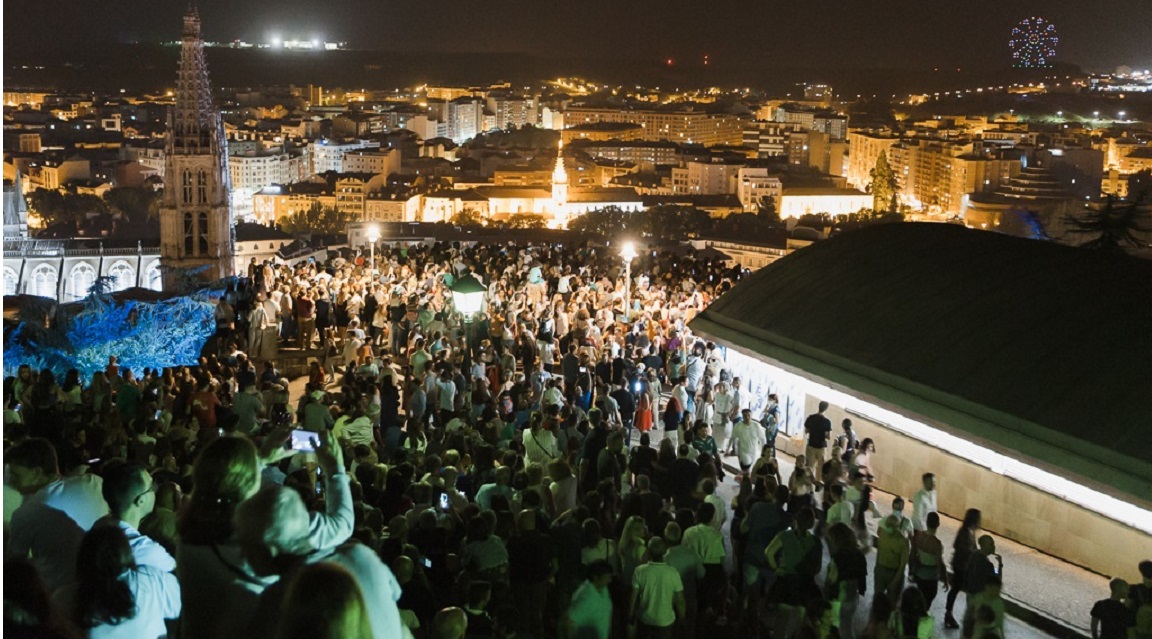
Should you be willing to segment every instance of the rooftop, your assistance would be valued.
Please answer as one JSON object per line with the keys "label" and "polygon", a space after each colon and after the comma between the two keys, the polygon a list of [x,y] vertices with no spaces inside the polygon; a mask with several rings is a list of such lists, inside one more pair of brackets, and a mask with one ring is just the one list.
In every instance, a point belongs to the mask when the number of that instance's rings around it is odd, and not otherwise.
{"label": "rooftop", "polygon": [[1152,484],[1152,366],[1152,263],[1134,258],[938,224],[891,224],[848,232],[790,255],[758,271],[708,308],[692,325],[697,332],[767,356],[840,386],[855,390],[952,432],[1075,474],[1122,497],[1151,504]]}

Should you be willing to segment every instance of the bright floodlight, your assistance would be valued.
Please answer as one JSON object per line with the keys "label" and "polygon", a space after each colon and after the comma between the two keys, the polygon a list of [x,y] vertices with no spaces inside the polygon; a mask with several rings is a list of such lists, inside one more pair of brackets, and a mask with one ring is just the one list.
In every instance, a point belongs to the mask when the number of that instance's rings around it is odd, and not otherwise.
{"label": "bright floodlight", "polygon": [[466,319],[471,319],[478,315],[482,310],[487,289],[473,274],[467,274],[456,281],[451,288],[454,305],[457,311],[463,314]]}
{"label": "bright floodlight", "polygon": [[628,241],[623,244],[619,255],[625,260],[630,262],[637,257],[637,254],[634,242]]}
{"label": "bright floodlight", "polygon": [[379,240],[380,236],[380,232],[378,226],[373,225],[368,228],[367,233],[367,237],[370,242],[374,243]]}

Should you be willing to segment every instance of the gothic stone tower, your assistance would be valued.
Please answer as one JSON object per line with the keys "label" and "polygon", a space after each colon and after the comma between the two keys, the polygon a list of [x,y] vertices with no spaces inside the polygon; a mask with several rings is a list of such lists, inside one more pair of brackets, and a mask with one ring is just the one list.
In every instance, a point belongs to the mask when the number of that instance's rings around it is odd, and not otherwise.
{"label": "gothic stone tower", "polygon": [[200,32],[200,19],[197,11],[191,7],[184,16],[182,46],[174,105],[169,112],[166,151],[165,185],[161,211],[161,261],[165,267],[164,288],[170,291],[179,279],[179,270],[195,270],[198,279],[212,281],[232,275],[234,270],[234,240],[233,217],[229,202],[230,178],[223,123],[213,103]]}

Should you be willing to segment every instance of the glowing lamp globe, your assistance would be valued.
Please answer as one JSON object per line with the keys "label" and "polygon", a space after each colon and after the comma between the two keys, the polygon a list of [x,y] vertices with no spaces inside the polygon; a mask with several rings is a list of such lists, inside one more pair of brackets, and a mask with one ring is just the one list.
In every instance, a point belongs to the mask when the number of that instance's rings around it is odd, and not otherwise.
{"label": "glowing lamp globe", "polygon": [[370,242],[374,244],[379,240],[380,236],[380,232],[377,226],[373,225],[368,228],[367,233],[367,238]]}
{"label": "glowing lamp globe", "polygon": [[482,310],[487,289],[473,274],[467,274],[456,281],[451,288],[454,306],[467,319],[475,318]]}
{"label": "glowing lamp globe", "polygon": [[620,256],[625,260],[630,262],[638,256],[634,242],[629,241],[624,243],[620,251]]}

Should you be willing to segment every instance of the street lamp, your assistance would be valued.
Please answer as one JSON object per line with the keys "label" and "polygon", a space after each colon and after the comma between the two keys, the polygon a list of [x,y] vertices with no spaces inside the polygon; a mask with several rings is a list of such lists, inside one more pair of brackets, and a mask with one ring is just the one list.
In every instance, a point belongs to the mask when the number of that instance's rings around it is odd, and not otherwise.
{"label": "street lamp", "polygon": [[375,243],[379,240],[380,236],[379,228],[375,225],[368,226],[367,237],[370,243],[370,271],[374,276],[376,272],[374,254]]}
{"label": "street lamp", "polygon": [[465,328],[464,368],[466,369],[465,377],[470,388],[471,382],[471,353],[473,346],[473,340],[474,323],[483,310],[487,288],[474,274],[469,273],[456,280],[450,289],[452,295],[454,308],[462,315]]}
{"label": "street lamp", "polygon": [[621,258],[625,260],[625,290],[624,294],[625,316],[626,324],[631,322],[631,271],[631,263],[637,256],[634,242],[628,241],[623,244],[620,253]]}

